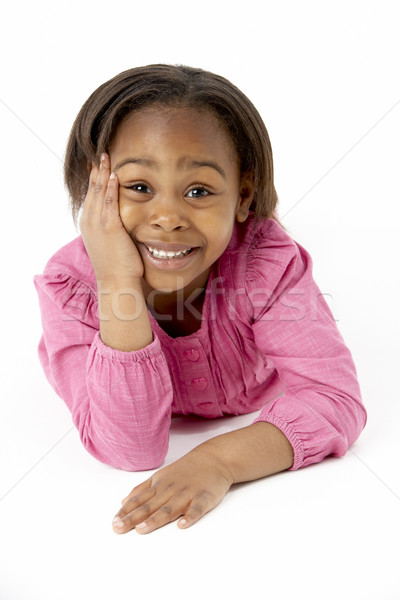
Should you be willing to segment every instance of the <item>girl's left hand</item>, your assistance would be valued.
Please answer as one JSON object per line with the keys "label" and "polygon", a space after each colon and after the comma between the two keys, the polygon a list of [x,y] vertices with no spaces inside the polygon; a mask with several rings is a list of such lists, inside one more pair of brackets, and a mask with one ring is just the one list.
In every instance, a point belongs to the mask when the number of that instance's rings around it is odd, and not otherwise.
{"label": "girl's left hand", "polygon": [[120,528],[113,522],[113,528],[116,533],[125,533],[136,527],[137,533],[148,533],[182,516],[178,523],[178,527],[185,528],[190,526],[219,504],[232,485],[233,479],[229,471],[218,458],[208,449],[206,442],[170,465],[159,470],[147,480],[132,489],[131,493],[122,501],[123,505],[115,517],[120,519]]}

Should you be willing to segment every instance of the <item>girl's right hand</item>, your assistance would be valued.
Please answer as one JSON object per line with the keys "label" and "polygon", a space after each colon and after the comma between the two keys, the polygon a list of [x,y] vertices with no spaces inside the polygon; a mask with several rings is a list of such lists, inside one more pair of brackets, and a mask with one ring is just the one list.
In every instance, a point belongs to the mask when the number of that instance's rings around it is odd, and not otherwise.
{"label": "girl's right hand", "polygon": [[88,190],[79,224],[83,241],[92,264],[97,281],[111,282],[123,282],[143,279],[144,267],[140,254],[122,222],[119,212],[119,184],[117,175],[113,172],[110,178],[110,160],[108,154],[103,154],[100,163],[100,169],[92,163]]}

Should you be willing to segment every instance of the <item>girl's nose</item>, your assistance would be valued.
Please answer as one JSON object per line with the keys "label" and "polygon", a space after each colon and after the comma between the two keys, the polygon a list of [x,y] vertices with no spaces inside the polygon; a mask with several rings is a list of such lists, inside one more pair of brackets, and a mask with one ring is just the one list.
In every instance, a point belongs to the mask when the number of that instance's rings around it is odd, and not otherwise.
{"label": "girl's nose", "polygon": [[159,199],[158,202],[150,203],[152,212],[149,221],[151,226],[155,229],[167,231],[187,229],[187,219],[184,214],[183,208],[178,199],[170,197],[170,198]]}

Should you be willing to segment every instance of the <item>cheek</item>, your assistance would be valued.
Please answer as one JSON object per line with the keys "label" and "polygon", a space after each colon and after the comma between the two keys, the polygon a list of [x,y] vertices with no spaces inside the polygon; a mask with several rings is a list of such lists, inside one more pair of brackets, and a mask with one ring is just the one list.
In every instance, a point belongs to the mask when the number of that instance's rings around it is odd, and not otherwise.
{"label": "cheek", "polygon": [[235,207],[227,204],[218,209],[211,212],[208,219],[204,213],[204,219],[203,226],[209,238],[213,239],[217,243],[224,243],[226,239],[231,237],[235,220]]}
{"label": "cheek", "polygon": [[133,204],[121,197],[120,195],[119,204],[119,212],[122,223],[127,227],[132,226],[135,220],[137,220],[138,212],[137,210],[133,210]]}

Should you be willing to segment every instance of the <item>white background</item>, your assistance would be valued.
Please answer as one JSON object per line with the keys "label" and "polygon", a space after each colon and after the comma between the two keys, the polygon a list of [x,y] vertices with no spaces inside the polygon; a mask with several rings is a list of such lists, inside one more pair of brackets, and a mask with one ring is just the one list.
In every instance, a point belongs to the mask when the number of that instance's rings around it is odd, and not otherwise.
{"label": "white background", "polygon": [[[399,385],[399,260],[400,70],[399,3],[395,1],[271,1],[135,2],[24,1],[3,6],[1,18],[0,144],[1,176],[1,353],[2,383],[0,429],[1,600],[44,600],[126,598],[233,598],[399,600],[400,581],[396,573],[400,560]],[[99,463],[84,450],[66,407],[46,381],[36,354],[41,331],[39,307],[32,279],[56,250],[79,234],[73,225],[62,180],[62,162],[68,133],[79,108],[97,86],[126,68],[160,62],[200,67],[226,76],[250,97],[265,121],[273,146],[279,206],[278,214],[291,235],[309,251],[314,261],[314,276],[328,302],[354,358],[369,419],[362,436],[343,459],[327,459],[318,465],[234,487],[217,508],[184,532],[174,523],[146,536],[113,534],[110,523],[124,496],[151,473],[127,473]],[[234,420],[173,422],[168,463],[207,438],[251,422],[254,414]]]}

